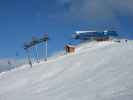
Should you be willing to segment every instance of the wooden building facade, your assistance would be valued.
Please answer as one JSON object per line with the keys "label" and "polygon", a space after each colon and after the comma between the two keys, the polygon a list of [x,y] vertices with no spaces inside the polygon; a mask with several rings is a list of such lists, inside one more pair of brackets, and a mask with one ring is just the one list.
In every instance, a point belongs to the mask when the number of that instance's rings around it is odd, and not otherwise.
{"label": "wooden building facade", "polygon": [[65,45],[65,48],[64,46],[66,53],[74,53],[76,48],[74,47],[76,46],[70,45]]}

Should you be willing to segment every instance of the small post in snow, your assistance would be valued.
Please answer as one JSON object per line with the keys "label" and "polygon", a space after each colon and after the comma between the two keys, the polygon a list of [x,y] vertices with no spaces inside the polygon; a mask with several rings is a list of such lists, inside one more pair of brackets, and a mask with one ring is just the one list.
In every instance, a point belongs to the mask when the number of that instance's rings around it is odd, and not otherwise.
{"label": "small post in snow", "polygon": [[32,61],[30,56],[29,49],[31,45],[30,45],[26,43],[24,43],[24,50],[25,50],[27,54],[28,62],[31,68],[32,68]]}
{"label": "small post in snow", "polygon": [[27,53],[28,61],[29,64],[32,69],[32,63],[29,51],[28,49],[25,49]]}

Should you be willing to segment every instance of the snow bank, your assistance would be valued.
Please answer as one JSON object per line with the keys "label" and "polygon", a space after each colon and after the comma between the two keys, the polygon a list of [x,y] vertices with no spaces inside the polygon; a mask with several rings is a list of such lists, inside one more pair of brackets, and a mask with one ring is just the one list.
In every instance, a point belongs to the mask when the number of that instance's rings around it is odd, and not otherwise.
{"label": "snow bank", "polygon": [[56,56],[52,58],[47,62],[42,62],[39,64],[34,64],[32,69],[26,65],[22,67],[17,69],[0,75],[0,100],[45,100],[43,99],[50,100],[132,100],[133,98],[133,52],[133,41],[129,41],[126,43],[123,41],[120,43],[111,42],[102,42],[96,43],[98,42],[86,43],[81,45],[77,47],[75,54]]}

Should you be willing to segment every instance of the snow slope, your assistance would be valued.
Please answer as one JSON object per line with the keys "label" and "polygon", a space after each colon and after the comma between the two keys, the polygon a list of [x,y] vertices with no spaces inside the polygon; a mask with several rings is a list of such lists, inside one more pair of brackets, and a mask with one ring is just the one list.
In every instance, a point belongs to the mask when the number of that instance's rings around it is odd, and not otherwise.
{"label": "snow slope", "polygon": [[[26,64],[27,61],[24,59],[13,59],[7,58],[9,59],[0,59],[0,73],[4,71],[10,70],[14,68],[19,67],[25,64]],[[7,63],[10,62],[10,64]]]}
{"label": "snow slope", "polygon": [[0,100],[132,100],[133,98],[133,41],[128,41],[128,43],[123,42],[121,43],[116,43],[111,41],[109,42],[103,42],[95,43],[97,42],[86,43],[81,45],[76,48],[76,53],[57,57],[53,57],[47,62],[42,62],[39,64],[34,64],[33,68],[31,68],[27,65],[15,69],[8,72],[0,73]]}

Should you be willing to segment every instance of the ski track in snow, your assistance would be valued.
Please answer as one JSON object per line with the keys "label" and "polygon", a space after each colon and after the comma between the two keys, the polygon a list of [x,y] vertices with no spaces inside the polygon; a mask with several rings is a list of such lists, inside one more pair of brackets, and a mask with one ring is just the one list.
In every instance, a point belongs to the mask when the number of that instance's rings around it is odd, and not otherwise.
{"label": "ski track in snow", "polygon": [[123,39],[122,42],[118,43],[110,41],[104,42],[95,42],[85,43],[77,46],[75,53],[71,54],[64,55],[52,57],[46,62],[40,62],[39,64],[35,63],[31,69],[27,64],[19,68],[14,69],[10,71],[1,73],[0,76],[0,100],[45,100],[100,100],[133,100],[133,41],[129,40],[126,44]]}

